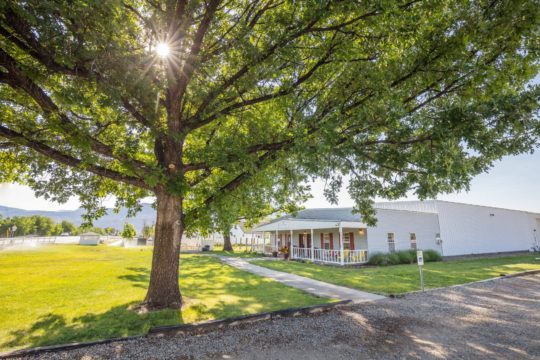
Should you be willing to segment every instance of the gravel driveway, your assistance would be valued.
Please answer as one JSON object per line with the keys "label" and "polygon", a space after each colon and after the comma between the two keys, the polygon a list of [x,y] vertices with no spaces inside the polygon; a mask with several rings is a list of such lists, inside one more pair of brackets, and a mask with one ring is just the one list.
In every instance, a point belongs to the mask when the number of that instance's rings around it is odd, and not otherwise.
{"label": "gravel driveway", "polygon": [[408,295],[404,298],[388,299],[345,307],[318,316],[280,319],[248,325],[224,333],[218,331],[199,336],[166,338],[152,338],[114,343],[75,350],[69,352],[40,355],[44,359],[54,358],[69,359],[270,359],[394,359],[411,358],[432,359],[455,358],[526,359],[540,359],[540,274],[522,277],[508,278],[465,286]]}

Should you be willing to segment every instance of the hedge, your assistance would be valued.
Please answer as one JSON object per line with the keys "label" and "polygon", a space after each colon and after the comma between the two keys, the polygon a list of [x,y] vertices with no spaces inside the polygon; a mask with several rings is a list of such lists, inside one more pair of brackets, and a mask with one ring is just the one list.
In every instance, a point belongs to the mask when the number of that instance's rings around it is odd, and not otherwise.
{"label": "hedge", "polygon": [[[412,249],[407,250],[402,250],[391,253],[386,253],[378,252],[374,253],[369,257],[368,264],[372,265],[381,266],[403,264],[412,264],[417,262],[416,250]],[[426,262],[442,261],[442,256],[436,250],[429,249],[423,250],[424,260]]]}

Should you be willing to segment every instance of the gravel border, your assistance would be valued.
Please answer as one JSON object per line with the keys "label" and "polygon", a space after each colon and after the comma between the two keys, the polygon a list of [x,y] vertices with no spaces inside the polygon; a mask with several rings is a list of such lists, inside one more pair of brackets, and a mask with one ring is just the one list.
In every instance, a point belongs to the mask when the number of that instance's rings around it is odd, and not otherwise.
{"label": "gravel border", "polygon": [[113,338],[94,341],[55,345],[23,349],[0,354],[0,359],[8,359],[16,357],[22,357],[47,353],[61,352],[98,345],[135,340],[144,338],[185,335],[198,335],[217,330],[223,330],[241,325],[246,325],[255,323],[261,321],[277,319],[285,317],[292,317],[307,316],[327,312],[339,307],[350,304],[352,300],[343,300],[336,302],[306,307],[290,308],[269,312],[259,313],[228,318],[187,324],[164,326],[150,328],[147,334],[125,337]]}

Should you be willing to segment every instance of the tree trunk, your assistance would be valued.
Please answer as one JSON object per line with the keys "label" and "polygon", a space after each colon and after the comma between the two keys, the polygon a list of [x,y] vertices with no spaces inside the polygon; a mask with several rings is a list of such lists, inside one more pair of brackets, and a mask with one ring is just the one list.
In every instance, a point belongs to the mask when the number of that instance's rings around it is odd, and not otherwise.
{"label": "tree trunk", "polygon": [[228,251],[233,252],[233,249],[230,236],[230,230],[229,232],[225,232],[223,235],[224,240],[223,251]]}
{"label": "tree trunk", "polygon": [[182,209],[182,200],[160,191],[157,195],[157,217],[155,227],[155,234],[153,255],[150,281],[146,297],[142,307],[148,310],[155,310],[167,308],[177,309],[181,308],[182,302],[182,298],[180,293],[178,277],[179,273],[179,263],[180,247],[183,228],[181,219]]}

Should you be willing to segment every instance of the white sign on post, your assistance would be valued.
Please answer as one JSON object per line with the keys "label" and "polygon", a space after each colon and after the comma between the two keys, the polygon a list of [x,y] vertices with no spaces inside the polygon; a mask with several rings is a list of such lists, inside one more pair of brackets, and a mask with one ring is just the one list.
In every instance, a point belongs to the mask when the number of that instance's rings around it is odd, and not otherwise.
{"label": "white sign on post", "polygon": [[420,250],[418,251],[417,252],[417,262],[419,266],[425,265],[424,264],[423,253],[424,252]]}
{"label": "white sign on post", "polygon": [[419,267],[420,277],[421,286],[421,290],[424,291],[424,283],[423,270],[424,260],[423,255],[423,251],[419,250],[421,251],[417,251],[417,262]]}

